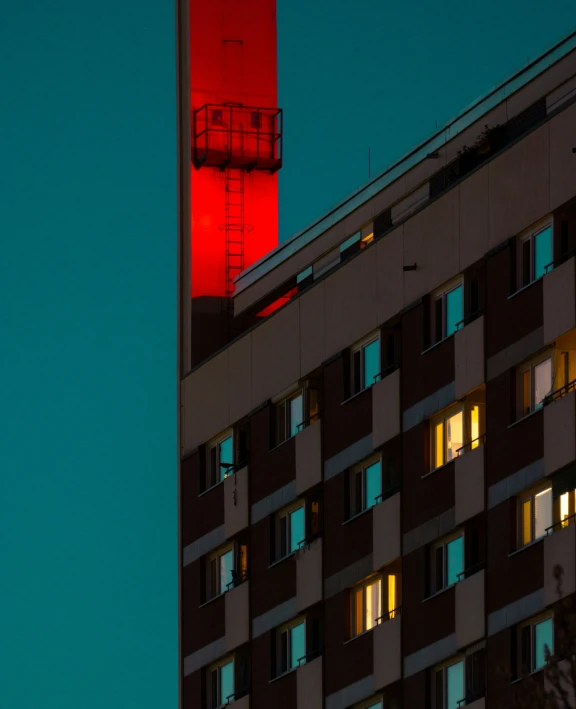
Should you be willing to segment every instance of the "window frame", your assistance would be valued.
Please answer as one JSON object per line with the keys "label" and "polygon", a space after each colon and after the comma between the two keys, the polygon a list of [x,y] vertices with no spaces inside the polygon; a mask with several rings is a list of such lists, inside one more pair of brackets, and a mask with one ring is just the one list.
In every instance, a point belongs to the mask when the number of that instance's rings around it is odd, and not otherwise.
{"label": "window frame", "polygon": [[[380,380],[382,367],[382,354],[381,331],[379,330],[372,333],[354,344],[350,349],[350,390],[351,396],[355,396],[368,389]],[[370,384],[366,385],[365,380],[366,374],[365,349],[375,342],[378,342],[378,372],[374,375],[373,380]],[[359,361],[358,384],[356,381],[356,376],[358,368],[355,358],[356,353],[360,353]]]}
{"label": "window frame", "polygon": [[[303,427],[302,425],[305,419],[305,390],[303,386],[295,389],[275,402],[275,445],[278,446],[294,437]],[[291,402],[299,398],[301,399],[301,422],[298,426],[298,430],[292,433],[292,429]],[[280,410],[283,410],[283,418],[280,417]],[[283,421],[283,431],[280,430],[281,426],[281,421]]]}
{"label": "window frame", "polygon": [[[551,364],[550,389],[548,394],[552,393],[554,382],[554,352],[552,348],[546,348],[546,349],[523,363],[517,367],[516,379],[517,393],[517,421],[528,416],[543,408],[543,400],[538,406],[535,402],[535,368],[549,360]],[[529,372],[530,382],[530,404],[528,412],[525,406],[524,375]]]}
{"label": "window frame", "polygon": [[[541,279],[548,271],[546,269],[551,263],[553,268],[554,261],[554,219],[550,217],[546,217],[528,230],[519,235],[517,240],[518,248],[518,256],[516,265],[517,271],[517,284],[520,284],[516,291],[521,290]],[[551,245],[551,253],[552,259],[550,263],[544,265],[544,273],[536,278],[535,273],[535,243],[536,237],[550,227],[551,235],[550,239]],[[524,244],[529,242],[529,274],[528,281],[525,283],[525,273]]]}
{"label": "window frame", "polygon": [[[233,428],[229,428],[209,441],[206,447],[206,464],[205,491],[217,486],[234,473],[235,467],[235,433]],[[231,465],[220,479],[221,468],[220,447],[229,437],[231,441],[232,458]],[[212,453],[215,449],[215,457],[214,462],[215,466],[215,470],[211,470],[213,466]]]}
{"label": "window frame", "polygon": [[[525,491],[517,496],[517,549],[521,549],[529,546],[543,539],[547,536],[547,532],[538,537],[535,536],[536,522],[535,511],[536,513],[535,497],[549,490],[550,495],[550,514],[551,526],[554,526],[554,509],[553,488],[548,479],[537,486]],[[530,540],[524,543],[524,505],[530,501]]]}
{"label": "window frame", "polygon": [[[273,563],[279,562],[290,557],[294,554],[305,544],[307,535],[306,523],[307,517],[307,507],[306,500],[302,499],[298,499],[290,505],[284,508],[276,513],[274,522],[275,526],[275,547],[274,552],[275,554]],[[301,509],[303,510],[304,530],[303,528],[304,537],[299,543],[296,549],[290,551],[290,541],[292,529],[292,522],[291,515]],[[282,548],[282,540],[281,527],[283,519],[287,519],[286,538],[287,547],[284,554]]]}
{"label": "window frame", "polygon": [[[486,432],[486,405],[485,401],[467,398],[451,405],[433,416],[429,420],[429,463],[426,475],[452,462],[466,453],[468,449],[473,450],[481,445]],[[448,461],[448,435],[446,421],[459,413],[462,413],[462,445],[454,451],[454,456]],[[442,422],[442,462],[437,465],[437,453],[436,428]],[[473,438],[473,432],[472,412],[478,407],[478,418],[476,423],[478,427],[478,435]]]}
{"label": "window frame", "polygon": [[[466,659],[465,655],[458,655],[447,660],[442,663],[437,665],[432,668],[432,680],[431,685],[432,695],[432,699],[431,703],[432,709],[446,709],[447,705],[447,679],[448,669],[462,663],[462,687],[463,695],[458,701],[460,702],[466,699],[466,694],[467,690],[466,683]],[[437,683],[439,674],[442,674],[442,701],[441,706],[438,706],[438,696]]]}
{"label": "window frame", "polygon": [[[232,553],[232,566],[231,571],[236,571],[236,548],[234,542],[231,542],[208,554],[206,558],[206,592],[207,602],[227,593],[227,584],[225,589],[221,591],[222,585],[220,559],[228,553]],[[216,579],[212,577],[212,562],[216,560]],[[215,589],[213,586],[213,581],[215,581]]]}
{"label": "window frame", "polygon": [[[536,667],[536,651],[535,632],[536,626],[547,621],[551,621],[552,639],[552,646],[550,650],[552,656],[554,652],[555,637],[554,616],[553,612],[548,611],[521,623],[517,627],[516,641],[518,650],[517,655],[517,677],[521,677],[533,674],[543,670],[546,666],[546,661],[541,667]],[[530,668],[525,668],[523,664],[524,649],[523,640],[523,632],[526,628],[530,628],[530,645],[529,649],[530,657]]]}
{"label": "window frame", "polygon": [[[453,335],[464,326],[464,276],[460,275],[432,293],[430,309],[430,340],[432,346],[444,341]],[[458,327],[453,332],[447,333],[447,296],[459,287],[461,288],[462,302],[462,319],[457,323]],[[437,301],[442,301],[441,307],[442,311],[441,334],[438,334],[437,305]]]}
{"label": "window frame", "polygon": [[[447,536],[431,544],[429,552],[430,588],[430,596],[433,596],[444,591],[460,582],[463,578],[460,578],[466,570],[466,549],[465,545],[466,539],[464,529],[460,529]],[[451,583],[447,583],[448,563],[447,549],[448,545],[459,538],[462,538],[462,569],[457,575],[457,580]],[[437,550],[442,548],[442,581],[441,585],[438,584],[436,563],[437,557]]]}
{"label": "window frame", "polygon": [[[284,675],[296,669],[306,663],[307,651],[306,620],[306,616],[299,616],[280,626],[276,632],[276,656],[275,660],[276,678]],[[295,665],[291,665],[292,634],[293,629],[303,624],[304,644],[305,655],[300,658],[298,658]],[[282,638],[285,634],[287,638],[286,661],[286,668],[282,668]]]}
{"label": "window frame", "polygon": [[371,699],[364,700],[354,705],[353,704],[353,709],[383,709],[383,696],[379,694],[370,698]]}
{"label": "window frame", "polygon": [[[236,689],[235,664],[235,656],[232,654],[224,657],[210,665],[207,669],[206,685],[207,689],[206,695],[208,709],[219,709],[227,705],[229,697],[234,697]],[[232,694],[224,698],[221,696],[222,692],[221,682],[222,684],[221,673],[222,669],[231,663],[232,665],[232,672],[233,690]],[[217,671],[217,703],[213,704],[212,689],[212,673]]]}
{"label": "window frame", "polygon": [[[348,485],[349,489],[348,500],[349,498],[348,521],[356,517],[371,509],[381,502],[383,497],[383,475],[382,454],[377,454],[350,468]],[[375,502],[371,505],[366,505],[366,471],[375,464],[379,464],[380,468],[379,476],[380,488],[379,495],[375,498]],[[360,473],[361,477],[361,504],[358,508],[355,482],[357,477]]]}
{"label": "window frame", "polygon": [[[350,616],[349,639],[353,639],[363,634],[372,630],[382,621],[384,600],[384,577],[382,573],[378,573],[372,575],[361,582],[356,584],[350,589],[349,596],[349,610]],[[367,629],[366,616],[366,589],[376,583],[380,583],[380,589],[379,603],[380,607],[380,615],[373,619],[373,625]],[[361,590],[362,594],[362,629],[358,631],[356,624],[356,594]]]}

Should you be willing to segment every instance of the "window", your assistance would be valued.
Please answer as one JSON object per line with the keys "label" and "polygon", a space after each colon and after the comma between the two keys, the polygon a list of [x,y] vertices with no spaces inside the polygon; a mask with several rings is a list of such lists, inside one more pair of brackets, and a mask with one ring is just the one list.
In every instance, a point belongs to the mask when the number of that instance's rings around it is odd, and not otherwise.
{"label": "window", "polygon": [[373,577],[353,589],[351,593],[350,626],[352,638],[371,629],[380,622],[382,614],[382,579],[379,575],[378,577]]}
{"label": "window", "polygon": [[251,112],[251,127],[254,129],[261,129],[262,127],[262,114],[257,111],[253,111],[255,112]]}
{"label": "window", "polygon": [[217,709],[227,704],[230,699],[234,697],[234,661],[232,657],[217,663],[208,669],[208,705],[209,709]]}
{"label": "window", "polygon": [[459,660],[438,669],[434,673],[434,709],[458,709],[460,703],[465,697],[464,672],[464,660]]}
{"label": "window", "polygon": [[523,675],[540,670],[546,665],[548,653],[552,654],[554,650],[554,642],[553,617],[541,617],[520,626],[518,633],[519,651],[518,655],[519,663],[518,671],[519,675]]}
{"label": "window", "polygon": [[319,391],[311,386],[307,385],[277,403],[275,409],[276,429],[275,444],[279,445],[295,435],[305,427],[319,418]]}
{"label": "window", "polygon": [[520,277],[519,281],[522,287],[526,286],[543,276],[546,272],[546,267],[553,263],[553,237],[552,224],[548,224],[521,237],[520,242],[520,256],[519,263]]}
{"label": "window", "polygon": [[212,109],[211,114],[211,121],[213,126],[223,126],[223,115],[222,110],[218,109]]}
{"label": "window", "polygon": [[451,461],[460,455],[479,446],[485,431],[485,413],[484,392],[477,391],[470,395],[465,402],[449,408],[432,419],[430,429],[430,470],[434,470]]}
{"label": "window", "polygon": [[209,444],[208,449],[207,472],[207,489],[219,483],[234,472],[234,458],[233,435],[230,430]]}
{"label": "window", "polygon": [[280,675],[293,669],[306,662],[306,643],[305,620],[299,619],[280,629],[277,638],[277,674]]}
{"label": "window", "polygon": [[354,705],[354,709],[382,709],[383,705],[382,698],[380,697],[372,697],[368,700],[366,700],[358,704]]}
{"label": "window", "polygon": [[553,522],[552,488],[549,487],[536,492],[528,493],[520,498],[520,506],[519,515],[520,521],[518,535],[519,533],[519,547],[525,546],[545,536],[548,528],[552,526]]}
{"label": "window", "polygon": [[306,538],[305,525],[305,505],[301,501],[297,506],[289,509],[278,514],[276,522],[276,560],[282,559],[297,551]]}
{"label": "window", "polygon": [[525,364],[519,368],[518,388],[519,390],[519,416],[523,417],[541,408],[545,397],[552,392],[553,375],[552,356],[548,353],[534,360]]}
{"label": "window", "polygon": [[463,537],[461,533],[460,535],[449,538],[436,544],[432,547],[431,560],[431,588],[433,594],[458,582],[460,576],[464,570],[464,554]]}
{"label": "window", "polygon": [[576,490],[572,490],[560,494],[556,502],[556,508],[555,521],[562,523],[559,527],[564,528],[568,525],[576,513]]}
{"label": "window", "polygon": [[435,294],[432,299],[432,311],[431,316],[432,324],[433,342],[436,343],[441,341],[456,332],[462,325],[463,317],[463,284],[461,279],[446,286]]}
{"label": "window", "polygon": [[247,546],[242,544],[230,544],[207,557],[207,571],[206,575],[207,585],[207,601],[224,593],[239,584],[247,578]]}
{"label": "window", "polygon": [[352,348],[352,394],[356,394],[370,387],[379,379],[381,370],[380,363],[380,340],[379,335],[375,335],[368,340]]}
{"label": "window", "polygon": [[350,475],[350,488],[349,492],[350,498],[350,503],[349,516],[353,517],[370,508],[377,504],[381,498],[382,487],[381,476],[381,460],[372,460],[364,463],[359,467],[353,470]]}

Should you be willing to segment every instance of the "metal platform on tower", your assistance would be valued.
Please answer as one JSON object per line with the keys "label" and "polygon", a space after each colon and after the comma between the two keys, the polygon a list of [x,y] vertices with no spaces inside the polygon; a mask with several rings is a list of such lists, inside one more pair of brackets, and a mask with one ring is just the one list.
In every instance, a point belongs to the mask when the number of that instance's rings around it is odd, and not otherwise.
{"label": "metal platform on tower", "polygon": [[282,168],[282,110],[275,108],[263,108],[224,104],[206,104],[193,112],[192,139],[192,162],[197,169],[204,167],[216,167],[223,171],[229,168],[248,171],[263,170],[273,173]]}

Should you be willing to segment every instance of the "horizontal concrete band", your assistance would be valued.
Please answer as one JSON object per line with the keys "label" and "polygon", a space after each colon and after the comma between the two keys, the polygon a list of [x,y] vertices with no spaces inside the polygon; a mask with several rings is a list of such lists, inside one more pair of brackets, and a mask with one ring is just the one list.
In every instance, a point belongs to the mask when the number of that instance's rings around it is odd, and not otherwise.
{"label": "horizontal concrete band", "polygon": [[455,382],[453,381],[448,384],[404,411],[403,416],[403,431],[405,432],[436,413],[455,401]]}
{"label": "horizontal concrete band", "polygon": [[226,644],[225,637],[221,637],[215,641],[205,646],[184,658],[184,676],[187,676],[207,665],[213,662],[226,653]]}
{"label": "horizontal concrete band", "polygon": [[541,612],[544,608],[544,589],[540,589],[498,610],[493,612],[488,615],[488,636],[491,636],[516,624],[525,620],[531,616]]}
{"label": "horizontal concrete band", "polygon": [[407,678],[423,670],[448,658],[457,652],[457,645],[456,634],[454,633],[404,658],[404,677]]}
{"label": "horizontal concrete band", "polygon": [[404,556],[420,548],[453,530],[455,526],[455,507],[450,509],[408,532],[403,535],[403,554]]}
{"label": "horizontal concrete band", "polygon": [[325,579],[324,584],[324,598],[326,599],[331,597],[342,591],[347,589],[368,576],[374,571],[373,566],[373,555],[369,554],[353,564]]}
{"label": "horizontal concrete band", "polygon": [[488,509],[492,508],[504,501],[516,495],[520,492],[534,484],[545,476],[544,463],[544,459],[539,459],[500,481],[490,486],[488,490]]}
{"label": "horizontal concrete band", "polygon": [[185,547],[183,551],[183,566],[190,564],[219,546],[225,542],[225,526],[221,525]]}
{"label": "horizontal concrete band", "polygon": [[543,327],[540,327],[491,357],[487,361],[486,367],[487,375],[487,381],[494,379],[509,369],[516,366],[529,357],[537,353],[544,345],[544,336]]}
{"label": "horizontal concrete band", "polygon": [[373,676],[370,675],[342,689],[327,696],[325,700],[325,709],[345,709],[369,697],[373,694]]}
{"label": "horizontal concrete band", "polygon": [[252,624],[252,636],[255,638],[282,624],[287,622],[298,615],[297,608],[297,598],[293,597],[285,602],[276,606],[270,610],[253,619]]}
{"label": "horizontal concrete band", "polygon": [[372,454],[373,450],[372,439],[372,433],[356,442],[350,446],[326,461],[324,465],[324,479],[327,480],[334,477],[340,473],[363,460],[365,458]]}
{"label": "horizontal concrete band", "polygon": [[266,497],[253,504],[251,511],[251,523],[255,524],[295,500],[297,496],[296,487],[296,481],[294,480],[278,490],[275,491]]}

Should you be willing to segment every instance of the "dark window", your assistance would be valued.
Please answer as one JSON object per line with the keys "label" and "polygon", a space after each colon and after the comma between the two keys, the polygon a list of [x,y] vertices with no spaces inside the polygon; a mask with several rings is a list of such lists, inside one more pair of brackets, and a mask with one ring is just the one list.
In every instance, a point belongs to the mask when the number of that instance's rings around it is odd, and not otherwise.
{"label": "dark window", "polygon": [[223,126],[223,115],[222,110],[218,109],[212,109],[211,116],[212,125],[215,126]]}

